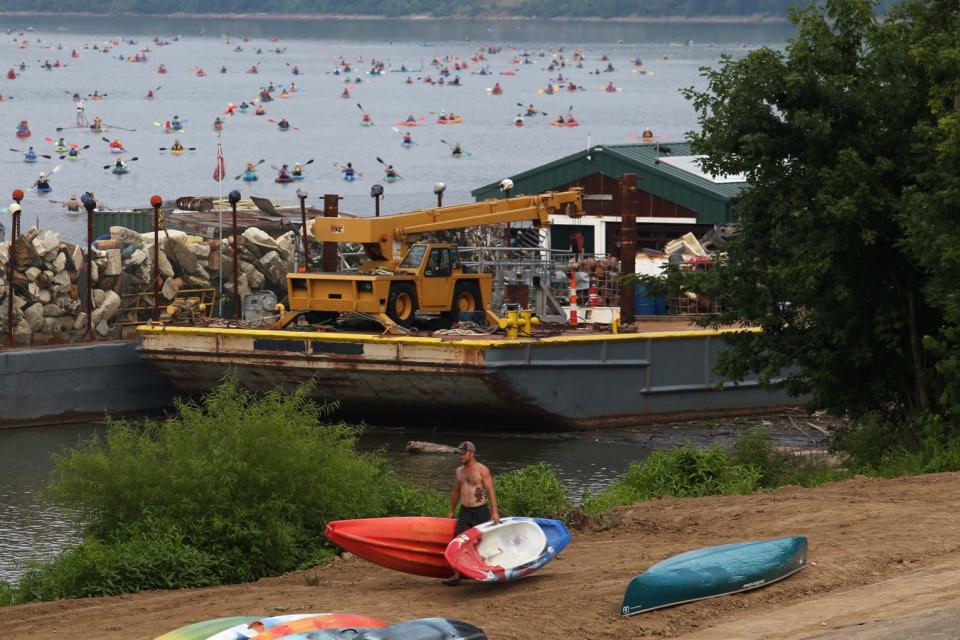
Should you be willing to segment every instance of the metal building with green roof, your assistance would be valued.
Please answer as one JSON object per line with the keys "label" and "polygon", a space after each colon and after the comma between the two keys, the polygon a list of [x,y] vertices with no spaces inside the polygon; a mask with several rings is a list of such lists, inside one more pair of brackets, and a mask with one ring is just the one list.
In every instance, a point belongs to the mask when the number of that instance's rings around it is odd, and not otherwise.
{"label": "metal building with green roof", "polygon": [[[617,255],[619,232],[619,178],[626,173],[637,174],[639,192],[637,216],[638,246],[660,249],[666,242],[691,231],[699,235],[714,225],[734,222],[736,198],[746,185],[744,176],[710,176],[700,168],[688,142],[645,142],[632,144],[597,145],[510,177],[514,184],[513,195],[532,194],[578,186],[584,188],[586,218],[580,221],[556,219],[551,229],[551,248],[567,250],[570,227],[576,227],[587,237],[587,251]],[[501,197],[500,183],[496,182],[475,189],[471,192],[477,201]]]}

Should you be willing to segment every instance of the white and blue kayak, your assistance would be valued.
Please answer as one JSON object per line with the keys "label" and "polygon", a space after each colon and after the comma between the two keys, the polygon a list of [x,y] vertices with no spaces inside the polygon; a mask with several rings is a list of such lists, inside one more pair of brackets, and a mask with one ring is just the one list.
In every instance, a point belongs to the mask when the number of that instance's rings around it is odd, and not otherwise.
{"label": "white and blue kayak", "polygon": [[703,548],[684,553],[655,564],[645,572],[633,578],[626,589],[620,613],[624,617],[660,608],[762,587],[783,579],[807,567],[807,539],[801,535],[776,539],[728,544]]}
{"label": "white and blue kayak", "polygon": [[453,539],[447,546],[444,555],[449,565],[463,576],[478,581],[510,581],[528,575],[545,565],[559,554],[570,542],[572,536],[560,520],[522,517],[506,517],[498,524],[491,521],[469,529]]}
{"label": "white and blue kayak", "polygon": [[246,182],[253,182],[258,180],[257,174],[253,172],[245,172],[242,177],[242,180]]}
{"label": "white and blue kayak", "polygon": [[356,180],[356,175],[354,174],[344,174],[343,176],[343,180],[350,182],[352,182]]}

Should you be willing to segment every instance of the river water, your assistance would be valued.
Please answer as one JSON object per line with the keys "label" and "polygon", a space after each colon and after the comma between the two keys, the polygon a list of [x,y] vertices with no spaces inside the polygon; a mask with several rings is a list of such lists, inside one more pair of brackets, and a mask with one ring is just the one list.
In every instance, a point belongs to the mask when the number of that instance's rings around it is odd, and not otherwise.
{"label": "river water", "polygon": [[[387,185],[382,207],[386,213],[433,205],[433,183],[447,183],[446,203],[468,201],[470,190],[595,144],[625,143],[648,127],[667,140],[678,140],[696,126],[695,114],[678,90],[688,86],[704,87],[699,68],[716,65],[721,55],[739,56],[759,46],[781,47],[792,32],[792,25],[661,24],[510,21],[250,20],[23,17],[0,16],[0,28],[9,32],[0,42],[0,73],[23,62],[28,68],[15,80],[0,79],[0,93],[12,98],[0,103],[0,133],[15,150],[31,144],[44,153],[52,153],[54,144],[43,138],[65,136],[67,142],[90,146],[78,161],[54,159],[27,165],[20,154],[4,150],[0,157],[6,193],[16,187],[28,189],[41,171],[56,169],[50,195],[30,194],[23,204],[24,222],[64,231],[65,240],[82,240],[86,225],[54,202],[88,190],[111,207],[147,206],[151,193],[170,199],[186,195],[216,195],[220,187],[294,203],[297,186],[309,191],[313,205],[324,192],[342,194],[341,210],[371,216],[370,188],[384,173],[378,158],[395,165],[404,180]],[[75,128],[74,92],[84,97],[96,91],[107,96],[99,103],[86,99],[86,117],[135,131],[112,130],[106,135],[119,138],[128,150],[131,172],[120,177],[102,168],[115,161],[101,135]],[[266,104],[266,117],[245,114],[229,118],[219,138],[211,126],[229,102],[251,101],[271,81],[277,88],[295,82],[300,91]],[[419,81],[428,75],[439,78],[431,59],[448,55],[467,61],[486,44],[503,50],[459,73],[462,87],[432,85]],[[572,113],[582,122],[579,128],[552,127],[547,117],[530,118],[522,129],[512,125],[520,104],[533,104],[551,116]],[[182,144],[197,149],[176,157],[160,150],[174,141],[157,126],[176,115],[186,121]],[[270,166],[311,160],[304,181],[295,186],[275,184]],[[577,48],[585,55],[584,67],[546,71],[550,53],[562,47],[569,62]],[[404,149],[394,124],[410,115],[426,119],[410,131],[417,145]],[[585,90],[545,95],[539,93],[559,72]],[[346,76],[332,74],[340,56],[354,65],[351,99],[340,99]],[[255,184],[232,180],[248,160],[266,160]],[[229,179],[221,184],[213,181],[217,142],[222,144]],[[404,65],[417,71],[367,76],[372,58],[383,60],[393,72]],[[364,174],[357,182],[346,183],[335,164],[351,162]],[[434,122],[441,109],[465,116],[462,124],[441,126]],[[16,122],[27,118],[34,135],[24,142],[14,136]],[[446,143],[460,142],[469,155],[454,160]],[[146,63],[125,62],[144,46],[151,49]],[[267,120],[287,118],[295,130],[284,133]],[[360,105],[371,115],[376,126],[360,127]],[[501,97],[487,92],[496,81],[504,88]],[[46,71],[41,63],[59,61],[65,66]],[[612,94],[600,90],[610,81],[621,90]],[[153,44],[154,35],[170,42],[167,47]],[[149,89],[157,90],[155,100],[144,99]],[[605,55],[615,70],[605,73]],[[643,60],[645,74],[631,63]],[[257,75],[244,72],[257,64]],[[156,73],[162,63],[169,73]],[[491,75],[475,75],[487,67]],[[296,65],[304,74],[291,75]],[[198,78],[197,67],[209,74]]]}
{"label": "river water", "polygon": [[[405,180],[386,185],[385,213],[432,205],[432,184],[446,182],[448,203],[470,200],[469,190],[595,144],[624,143],[647,128],[671,141],[696,127],[695,113],[679,92],[682,87],[704,87],[699,68],[716,65],[723,54],[737,57],[759,46],[781,47],[792,32],[791,25],[663,24],[510,21],[252,20],[24,17],[0,16],[0,72],[24,62],[28,68],[15,80],[0,80],[0,132],[13,148],[26,148],[14,135],[15,123],[27,118],[34,134],[27,142],[43,153],[53,152],[48,136],[90,146],[76,162],[53,160],[28,165],[14,151],[0,154],[4,190],[30,187],[39,172],[58,168],[50,196],[29,195],[23,204],[24,222],[60,231],[66,240],[82,240],[86,225],[51,201],[88,190],[113,207],[145,206],[153,192],[168,197],[216,194],[220,185],[212,180],[217,142],[222,144],[229,176],[222,189],[293,202],[293,187],[275,184],[268,168],[256,184],[233,181],[247,160],[265,159],[267,165],[314,160],[300,186],[315,196],[339,192],[343,211],[371,215],[370,187],[382,173],[377,157],[395,165]],[[654,448],[675,446],[687,440],[701,444],[728,439],[738,420],[560,436],[473,435],[482,458],[497,473],[540,461],[549,463],[574,496],[601,489]],[[0,579],[15,579],[24,560],[48,558],[76,536],[76,525],[38,498],[51,470],[50,456],[102,427],[87,425],[0,431]],[[407,440],[437,440],[435,433],[381,430],[364,434],[362,448],[382,450],[400,474],[421,485],[446,490],[456,462],[449,456],[410,456],[403,451]],[[127,147],[132,173],[117,177],[101,167],[114,161],[100,135],[69,128],[75,121],[74,91],[85,96],[96,91],[107,96],[100,102],[86,101],[86,117],[135,131],[110,130]],[[219,138],[210,126],[228,103],[250,100],[271,81],[278,87],[295,82],[299,89],[291,98],[267,103],[267,116],[238,115],[228,120]],[[430,85],[420,79],[438,75],[430,60],[449,55],[467,61],[486,44],[503,49],[460,73],[461,87]],[[551,52],[562,47],[569,62],[575,49],[584,51],[585,67],[558,70],[586,90],[549,96],[538,93],[557,73],[545,70]],[[578,128],[551,127],[547,118],[529,118],[523,129],[512,126],[518,103],[531,104],[552,115],[573,112],[583,125]],[[173,141],[154,124],[175,116],[187,121],[182,143],[197,150],[175,157],[159,150]],[[425,119],[411,131],[417,144],[404,150],[393,124],[411,114]],[[778,441],[790,444],[808,443],[791,422],[773,421],[770,427]],[[351,99],[339,99],[345,76],[332,74],[340,55],[354,65]],[[404,65],[417,71],[366,76],[371,58],[382,59],[393,71]],[[335,164],[350,161],[365,175],[355,183],[344,183]],[[434,124],[440,109],[464,115],[464,123],[455,126]],[[444,141],[461,143],[470,156],[453,160]],[[281,133],[268,120],[286,117],[297,130]],[[146,64],[122,61],[149,45]],[[373,116],[375,127],[359,127],[361,107]],[[40,65],[46,60],[66,65],[46,72]],[[469,435],[444,432],[450,445]],[[502,84],[504,96],[489,95],[493,82]],[[600,90],[610,81],[621,90],[612,94]],[[640,58],[647,73],[638,73],[631,62]],[[167,47],[152,44],[154,35],[171,42]],[[616,70],[593,74],[606,67],[605,55]],[[149,88],[157,91],[155,101],[143,98]],[[258,75],[243,72],[257,64]],[[122,45],[107,44],[120,35]],[[290,74],[295,64],[304,75]],[[486,66],[491,75],[475,75]],[[156,73],[161,62],[169,73]],[[209,74],[198,78],[197,66]]]}

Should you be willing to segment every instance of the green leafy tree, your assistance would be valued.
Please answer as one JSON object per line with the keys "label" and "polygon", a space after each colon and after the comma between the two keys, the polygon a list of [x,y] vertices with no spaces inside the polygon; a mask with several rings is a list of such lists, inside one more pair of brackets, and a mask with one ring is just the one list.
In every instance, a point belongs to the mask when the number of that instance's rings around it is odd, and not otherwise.
{"label": "green leafy tree", "polygon": [[[762,327],[763,331],[739,334],[720,361],[721,372],[734,379],[754,370],[767,380],[783,374],[789,391],[811,395],[815,404],[856,417],[880,410],[901,425],[903,417],[939,410],[944,389],[953,389],[945,362],[923,346],[924,336],[942,336],[942,348],[960,354],[955,327],[960,310],[931,298],[949,288],[955,298],[960,254],[953,239],[950,257],[925,256],[930,238],[945,232],[956,238],[957,158],[957,115],[946,99],[957,88],[960,21],[956,0],[910,0],[880,20],[869,0],[827,0],[824,5],[790,13],[799,33],[782,52],[763,47],[738,60],[726,56],[717,69],[703,69],[708,83],[704,90],[686,89],[699,115],[700,131],[691,134],[696,150],[707,155],[706,168],[714,173],[746,173],[750,185],[735,207],[742,231],[714,272],[695,283],[704,291],[727,296],[728,310],[710,321]],[[939,200],[938,189],[952,189],[953,208]]]}

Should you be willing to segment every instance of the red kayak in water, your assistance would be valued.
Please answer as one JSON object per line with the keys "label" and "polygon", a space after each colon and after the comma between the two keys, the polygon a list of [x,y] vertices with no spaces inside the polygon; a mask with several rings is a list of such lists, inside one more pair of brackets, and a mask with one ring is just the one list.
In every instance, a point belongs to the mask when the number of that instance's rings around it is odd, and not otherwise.
{"label": "red kayak in water", "polygon": [[438,578],[449,578],[454,573],[443,555],[453,536],[456,521],[452,519],[429,517],[386,517],[335,521],[327,524],[325,537],[344,549],[365,560],[383,567],[410,574]]}

